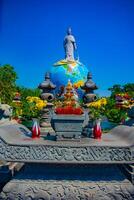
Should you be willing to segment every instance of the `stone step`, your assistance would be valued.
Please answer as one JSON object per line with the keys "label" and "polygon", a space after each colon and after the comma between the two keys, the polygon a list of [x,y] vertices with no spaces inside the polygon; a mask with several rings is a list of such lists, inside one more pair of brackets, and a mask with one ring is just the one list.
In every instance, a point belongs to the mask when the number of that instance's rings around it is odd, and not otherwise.
{"label": "stone step", "polygon": [[75,200],[73,199],[82,200],[90,200],[88,199],[97,200],[110,200],[114,199],[123,200],[134,200],[134,187],[130,181],[124,176],[116,165],[71,165],[41,164],[30,163],[26,164],[24,170],[22,170],[9,182],[5,186],[0,194],[0,200],[7,199],[12,199],[16,200],[21,198],[21,200],[30,199],[28,198],[35,199],[53,199],[57,200],[61,199],[68,200]]}

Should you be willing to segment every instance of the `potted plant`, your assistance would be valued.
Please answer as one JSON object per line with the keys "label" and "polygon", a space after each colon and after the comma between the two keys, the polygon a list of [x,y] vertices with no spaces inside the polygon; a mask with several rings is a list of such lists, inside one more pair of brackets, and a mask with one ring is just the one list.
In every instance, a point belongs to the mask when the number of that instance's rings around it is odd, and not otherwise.
{"label": "potted plant", "polygon": [[16,120],[18,123],[21,123],[22,107],[22,106],[21,102],[12,102],[11,106],[12,105],[13,112],[12,110],[12,119]]}
{"label": "potted plant", "polygon": [[127,109],[123,107],[117,107],[116,104],[116,100],[112,98],[108,97],[110,98],[101,98],[101,99],[96,101],[96,102],[89,103],[89,118],[95,121],[95,120],[100,118],[101,120],[101,126],[103,131],[106,132],[111,129],[118,125],[119,124],[123,123],[127,117]]}
{"label": "potted plant", "polygon": [[92,121],[93,135],[93,137],[96,139],[100,138],[98,139],[100,139],[102,134],[100,125],[101,123],[101,117],[102,117],[100,109],[97,109],[93,107],[90,107],[89,114],[89,123],[91,124]]}
{"label": "potted plant", "polygon": [[82,109],[75,98],[73,87],[70,81],[69,81],[66,88],[66,92],[64,95],[64,100],[61,102],[59,102],[56,104],[55,111],[52,117],[51,122],[52,126],[56,133],[57,140],[72,139],[72,138],[76,139],[81,138],[82,128],[84,117],[83,111]]}
{"label": "potted plant", "polygon": [[101,125],[100,125],[105,112],[105,105],[107,104],[107,100],[106,98],[102,98],[100,99],[95,101],[87,104],[87,105],[89,109],[89,120],[90,124],[92,122],[93,131],[93,135],[95,139],[101,138],[102,133],[101,129]]}
{"label": "potted plant", "polygon": [[33,123],[33,119],[35,122],[35,119],[39,119],[40,115],[40,111],[47,105],[47,101],[41,100],[39,97],[29,96],[22,102],[22,116],[21,114],[23,121],[22,119],[22,124],[28,127],[29,128],[31,128]]}
{"label": "potted plant", "polygon": [[15,95],[13,100],[11,104],[12,108],[12,119],[16,120],[18,123],[21,123],[22,107],[21,97],[19,92],[15,92],[15,94],[13,95]]}

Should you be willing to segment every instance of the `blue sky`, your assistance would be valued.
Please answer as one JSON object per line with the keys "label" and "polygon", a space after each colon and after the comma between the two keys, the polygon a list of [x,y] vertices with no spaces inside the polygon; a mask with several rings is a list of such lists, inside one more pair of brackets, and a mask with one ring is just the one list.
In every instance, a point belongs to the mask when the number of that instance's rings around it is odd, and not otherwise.
{"label": "blue sky", "polygon": [[93,75],[93,79],[99,87],[98,93],[102,95],[108,94],[107,89],[114,84],[124,84],[130,82],[134,82],[134,13],[134,0],[67,0],[0,0],[0,63],[4,64],[8,63],[14,66],[19,78],[17,82],[20,85],[35,88],[43,79],[44,73],[52,68],[54,62],[63,58],[64,58],[63,41],[68,26],[71,26],[74,35],[76,39],[80,58],[80,61],[86,65]]}

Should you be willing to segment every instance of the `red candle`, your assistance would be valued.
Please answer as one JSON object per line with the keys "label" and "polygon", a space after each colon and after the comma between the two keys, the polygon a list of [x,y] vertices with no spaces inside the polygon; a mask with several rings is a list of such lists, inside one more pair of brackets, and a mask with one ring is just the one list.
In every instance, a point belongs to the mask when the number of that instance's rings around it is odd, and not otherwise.
{"label": "red candle", "polygon": [[35,121],[32,128],[32,138],[39,138],[40,136],[40,128],[38,123],[36,122],[38,121]]}
{"label": "red candle", "polygon": [[93,129],[93,133],[94,139],[101,139],[102,133],[101,126],[100,125],[100,121],[98,120],[95,125]]}

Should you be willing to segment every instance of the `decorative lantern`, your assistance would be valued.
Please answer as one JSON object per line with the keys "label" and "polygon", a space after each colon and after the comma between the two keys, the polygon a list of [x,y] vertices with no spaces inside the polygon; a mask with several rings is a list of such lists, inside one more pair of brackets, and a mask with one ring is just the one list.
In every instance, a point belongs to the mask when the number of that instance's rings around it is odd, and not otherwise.
{"label": "decorative lantern", "polygon": [[98,88],[94,82],[93,82],[91,73],[88,72],[87,77],[87,81],[83,84],[85,85],[81,86],[81,89],[85,90],[85,92],[83,96],[83,102],[86,104],[92,102],[96,99],[96,94],[94,94],[94,90],[98,89]]}

